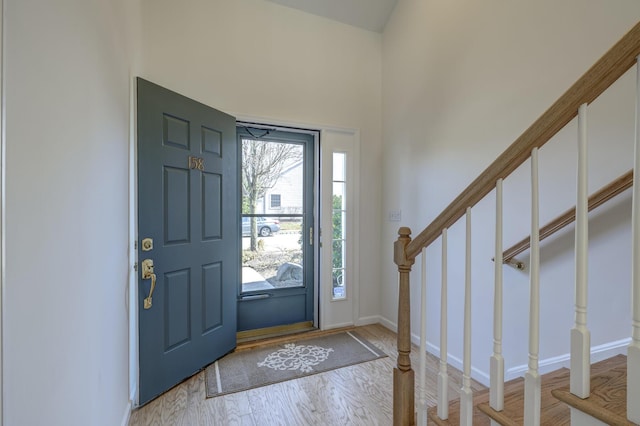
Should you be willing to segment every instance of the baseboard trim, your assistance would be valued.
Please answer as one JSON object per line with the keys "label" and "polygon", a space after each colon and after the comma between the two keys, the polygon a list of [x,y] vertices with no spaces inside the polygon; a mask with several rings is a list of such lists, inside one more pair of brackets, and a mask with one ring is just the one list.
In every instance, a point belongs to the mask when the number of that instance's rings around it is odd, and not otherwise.
{"label": "baseboard trim", "polygon": [[[627,338],[592,347],[591,352],[591,363],[598,362],[612,357],[619,354],[625,354],[632,339]],[[570,355],[569,353],[558,356],[544,359],[539,361],[539,371],[541,375],[564,367],[568,368],[570,364]],[[505,371],[505,382],[520,377],[524,376],[528,369],[528,365],[524,364],[510,368]],[[489,373],[472,366],[472,378],[485,386],[490,386],[490,377]],[[448,364],[460,370],[464,367],[461,359],[448,353],[447,358]],[[390,330],[397,333],[397,324],[381,316],[379,322],[384,326]],[[439,347],[427,341],[427,351],[433,355],[439,357],[440,351]],[[411,339],[413,345],[420,346],[420,336],[412,332]]]}
{"label": "baseboard trim", "polygon": [[352,323],[334,324],[327,327],[330,328],[338,328],[350,326],[363,326],[376,324],[380,324],[383,322],[383,318],[379,315],[370,315],[372,316],[361,317],[356,320]]}
{"label": "baseboard trim", "polygon": [[[490,378],[489,374],[477,368],[472,366],[471,370],[471,378],[475,380],[485,386],[490,387]],[[463,369],[463,361],[459,358],[448,353],[447,356],[447,363],[460,371],[464,370]],[[440,355],[440,348],[437,346],[427,341],[427,351],[438,358]],[[419,347],[419,337],[415,336],[418,343],[417,344]],[[412,340],[413,342],[413,335]]]}
{"label": "baseboard trim", "polygon": [[131,399],[127,404],[125,408],[125,412],[122,419],[121,426],[128,426],[132,410],[132,404]]}
{"label": "baseboard trim", "polygon": [[[477,368],[472,366],[471,378],[488,387],[490,383],[490,378],[489,374]],[[462,360],[448,353],[447,358],[448,364],[462,372],[463,364]],[[397,324],[381,316],[380,323],[384,326],[397,334]],[[427,352],[437,357],[440,357],[440,348],[432,343],[427,342]],[[420,345],[420,336],[414,333],[411,333],[411,340],[412,344],[419,347]],[[413,366],[414,372],[420,366],[415,365]]]}
{"label": "baseboard trim", "polygon": [[379,323],[385,327],[386,328],[395,333],[397,333],[397,325],[386,318],[381,316],[379,319]]}
{"label": "baseboard trim", "polygon": [[[620,354],[626,354],[626,350],[631,340],[630,338],[619,340],[596,346],[591,348],[591,364],[598,362]],[[539,363],[539,371],[541,375],[564,367],[569,369],[570,363],[570,353],[541,360]],[[505,382],[524,375],[528,369],[528,365],[524,364],[507,369],[505,373]]]}
{"label": "baseboard trim", "polygon": [[382,318],[378,315],[373,315],[375,316],[370,316],[359,318],[355,323],[356,326],[362,326],[376,324],[381,323]]}

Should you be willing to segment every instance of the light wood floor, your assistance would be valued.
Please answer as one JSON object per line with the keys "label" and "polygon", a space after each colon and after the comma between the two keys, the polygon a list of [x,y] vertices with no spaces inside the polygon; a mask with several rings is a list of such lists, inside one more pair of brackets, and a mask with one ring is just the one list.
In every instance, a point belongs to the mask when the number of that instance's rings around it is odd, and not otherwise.
{"label": "light wood floor", "polygon": [[[393,386],[392,373],[396,360],[396,335],[379,324],[355,328],[357,332],[388,354],[388,357],[302,378],[209,399],[205,398],[204,373],[199,373],[131,414],[130,426],[149,425],[292,425],[390,425],[392,421],[392,392]],[[438,361],[435,357],[427,356],[427,396],[429,405],[435,405]],[[450,367],[450,399],[457,399],[461,381],[460,373]],[[415,346],[412,351],[412,363],[414,370],[418,369],[418,352]],[[473,381],[472,386],[475,391],[485,388],[481,385]],[[416,400],[419,393],[416,387]]]}

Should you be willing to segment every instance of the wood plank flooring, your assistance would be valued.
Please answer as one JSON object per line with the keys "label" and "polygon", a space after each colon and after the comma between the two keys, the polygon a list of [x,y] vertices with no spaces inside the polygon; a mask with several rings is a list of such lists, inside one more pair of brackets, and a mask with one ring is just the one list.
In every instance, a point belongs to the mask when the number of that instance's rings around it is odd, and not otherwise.
{"label": "wood plank flooring", "polygon": [[[204,373],[199,373],[132,413],[129,426],[151,425],[253,425],[257,426],[270,425],[388,425],[392,423],[392,372],[396,362],[396,335],[379,324],[354,328],[357,332],[390,356],[388,357],[302,378],[209,399],[205,398]],[[436,389],[438,365],[438,359],[428,354],[427,361],[427,403],[432,406],[437,402]],[[450,367],[450,400],[457,399],[461,381],[461,373]],[[417,384],[418,350],[412,347],[412,365],[416,373]],[[472,385],[474,391],[486,388],[473,380]],[[420,394],[416,384],[416,397]]]}

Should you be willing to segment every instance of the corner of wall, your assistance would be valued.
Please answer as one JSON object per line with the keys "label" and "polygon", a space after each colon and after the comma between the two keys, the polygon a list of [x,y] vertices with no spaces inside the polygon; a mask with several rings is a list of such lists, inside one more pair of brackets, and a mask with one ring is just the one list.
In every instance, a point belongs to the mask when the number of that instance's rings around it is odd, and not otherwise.
{"label": "corner of wall", "polygon": [[371,315],[373,316],[362,317],[358,318],[355,323],[356,326],[362,326],[375,324],[382,323],[382,318],[378,315]]}
{"label": "corner of wall", "polygon": [[129,402],[125,408],[125,411],[122,419],[121,426],[128,426],[129,424],[130,417],[132,410],[132,403],[130,400]]}

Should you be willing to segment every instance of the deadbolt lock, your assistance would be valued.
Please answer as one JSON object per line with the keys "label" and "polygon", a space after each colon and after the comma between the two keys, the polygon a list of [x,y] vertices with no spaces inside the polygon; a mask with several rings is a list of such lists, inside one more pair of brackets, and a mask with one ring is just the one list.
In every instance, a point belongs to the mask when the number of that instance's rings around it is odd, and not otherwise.
{"label": "deadbolt lock", "polygon": [[141,245],[142,251],[151,251],[153,248],[153,239],[149,238],[146,238],[142,240],[142,244]]}

